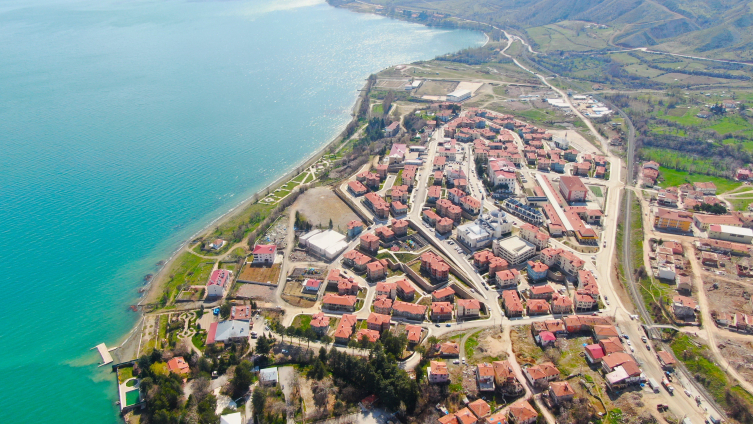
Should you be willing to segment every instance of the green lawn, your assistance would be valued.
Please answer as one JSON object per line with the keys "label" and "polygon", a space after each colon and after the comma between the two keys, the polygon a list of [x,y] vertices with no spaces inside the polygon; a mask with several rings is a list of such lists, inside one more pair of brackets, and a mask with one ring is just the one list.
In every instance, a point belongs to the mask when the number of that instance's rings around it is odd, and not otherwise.
{"label": "green lawn", "polygon": [[117,373],[118,377],[118,380],[121,384],[131,378],[133,378],[133,367],[129,366],[130,367],[125,367],[119,368]]}
{"label": "green lawn", "polygon": [[739,187],[742,183],[723,178],[675,170],[661,167],[660,170],[661,174],[660,179],[665,180],[659,184],[662,187],[678,186],[685,183],[702,182],[713,182],[717,187],[717,195]]}
{"label": "green lawn", "polygon": [[372,113],[374,116],[378,116],[383,115],[384,111],[383,106],[380,102],[380,104],[375,104],[372,109]]}
{"label": "green lawn", "polygon": [[310,329],[310,324],[312,317],[309,315],[297,315],[292,324],[292,326],[296,328],[300,328],[304,331],[306,331],[309,327]]}
{"label": "green lawn", "polygon": [[594,195],[598,197],[603,197],[603,193],[600,187],[596,186],[589,186],[589,188]]}

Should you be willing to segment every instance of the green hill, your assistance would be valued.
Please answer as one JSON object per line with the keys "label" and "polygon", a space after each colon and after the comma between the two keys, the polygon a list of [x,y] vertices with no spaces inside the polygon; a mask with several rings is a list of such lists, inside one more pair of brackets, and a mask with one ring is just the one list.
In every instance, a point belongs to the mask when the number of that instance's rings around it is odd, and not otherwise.
{"label": "green hill", "polygon": [[[706,57],[753,61],[753,3],[749,0],[531,0],[371,0],[372,3],[383,5],[389,10],[406,9],[446,14],[457,17],[517,29],[543,51],[552,50],[583,50],[582,43],[568,43],[568,39],[555,36],[557,46],[549,45],[544,27],[569,22],[594,23],[607,26],[613,32],[599,47],[626,47],[631,48],[648,47],[653,49]],[[346,3],[350,0],[331,0],[333,2]]]}

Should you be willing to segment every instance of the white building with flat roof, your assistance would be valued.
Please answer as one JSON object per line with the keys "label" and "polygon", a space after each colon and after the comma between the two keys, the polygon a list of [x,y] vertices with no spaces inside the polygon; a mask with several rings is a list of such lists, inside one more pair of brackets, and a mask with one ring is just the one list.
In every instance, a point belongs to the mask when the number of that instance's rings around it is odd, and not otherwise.
{"label": "white building with flat roof", "polygon": [[460,89],[462,90],[456,90],[450,93],[446,96],[447,101],[454,102],[460,102],[465,100],[471,98],[472,92],[469,90]]}
{"label": "white building with flat roof", "polygon": [[495,209],[488,214],[482,214],[476,221],[464,224],[457,227],[457,239],[471,249],[476,250],[492,244],[493,240],[500,238],[504,234],[509,234],[512,230],[512,221],[507,218],[505,213]]}
{"label": "white building with flat roof", "polygon": [[313,230],[300,238],[300,242],[311,252],[330,260],[335,258],[343,252],[348,246],[345,235],[339,233],[333,230]]}
{"label": "white building with flat roof", "polygon": [[524,262],[536,255],[536,246],[529,242],[524,240],[517,236],[513,236],[502,240],[496,240],[493,244],[493,251],[495,255],[504,259],[511,265],[516,265]]}
{"label": "white building with flat roof", "polygon": [[747,228],[725,225],[709,225],[708,236],[710,238],[745,244],[750,244],[753,239],[753,230]]}

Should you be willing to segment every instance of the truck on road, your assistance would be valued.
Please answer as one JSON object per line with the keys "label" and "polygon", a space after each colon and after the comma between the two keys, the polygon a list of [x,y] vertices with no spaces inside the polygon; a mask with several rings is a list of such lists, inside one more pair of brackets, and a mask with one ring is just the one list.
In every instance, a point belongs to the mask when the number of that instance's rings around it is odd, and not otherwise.
{"label": "truck on road", "polygon": [[649,378],[648,382],[650,387],[653,389],[654,393],[659,393],[660,391],[660,386],[656,381],[655,379],[651,378]]}
{"label": "truck on road", "polygon": [[665,376],[662,380],[662,384],[668,392],[672,395],[674,394],[674,388],[670,383],[666,377]]}

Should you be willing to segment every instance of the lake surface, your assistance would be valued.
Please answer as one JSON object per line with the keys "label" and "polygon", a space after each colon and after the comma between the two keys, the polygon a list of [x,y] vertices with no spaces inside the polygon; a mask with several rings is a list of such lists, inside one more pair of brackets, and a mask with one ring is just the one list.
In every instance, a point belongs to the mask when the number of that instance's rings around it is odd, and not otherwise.
{"label": "lake surface", "polygon": [[114,346],[134,324],[137,317],[126,308],[136,302],[142,277],[196,231],[302,161],[342,130],[365,77],[391,65],[424,59],[484,43],[484,35],[475,32],[440,30],[332,8],[320,1],[259,0],[255,1],[68,1],[11,0],[0,3],[0,243],[4,247],[0,269],[4,292],[0,337],[0,423],[117,423],[115,379],[108,367],[96,368],[100,356],[89,349],[102,341]]}

